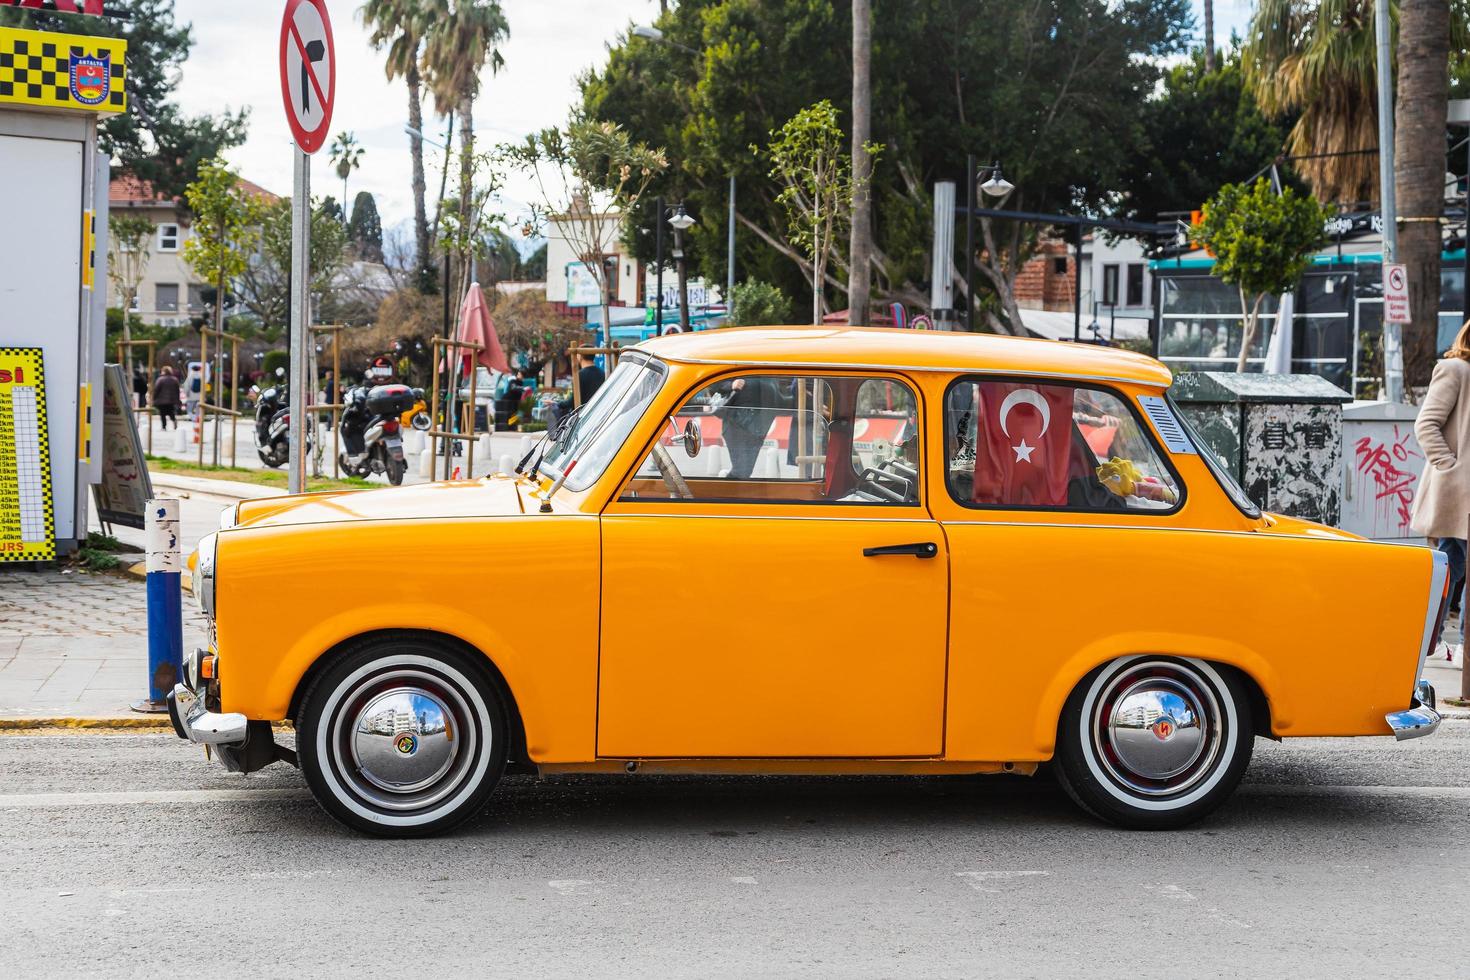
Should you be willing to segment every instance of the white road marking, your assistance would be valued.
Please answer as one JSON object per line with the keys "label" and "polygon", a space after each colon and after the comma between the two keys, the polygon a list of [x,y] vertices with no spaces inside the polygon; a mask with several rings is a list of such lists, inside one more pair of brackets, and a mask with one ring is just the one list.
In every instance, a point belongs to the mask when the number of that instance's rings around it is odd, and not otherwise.
{"label": "white road marking", "polygon": [[600,890],[596,888],[597,882],[588,880],[576,879],[567,879],[563,880],[548,880],[547,885],[561,895],[580,895],[595,894]]}
{"label": "white road marking", "polygon": [[0,810],[107,806],[276,802],[310,799],[309,791],[303,788],[260,788],[254,789],[134,791],[108,791],[65,793],[0,794]]}

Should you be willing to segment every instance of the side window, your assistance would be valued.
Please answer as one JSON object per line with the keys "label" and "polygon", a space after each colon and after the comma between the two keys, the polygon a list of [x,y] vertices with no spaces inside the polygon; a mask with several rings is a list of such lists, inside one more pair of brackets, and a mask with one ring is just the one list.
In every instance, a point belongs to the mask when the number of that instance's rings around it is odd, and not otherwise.
{"label": "side window", "polygon": [[813,503],[912,505],[919,504],[919,442],[917,398],[908,384],[892,378],[773,375],[748,375],[723,379],[698,391],[666,421],[656,443],[621,495],[624,500],[690,500],[718,502]]}
{"label": "side window", "polygon": [[1181,497],[1179,485],[1133,411],[1120,396],[1099,388],[963,378],[948,390],[944,412],[949,491],[962,504],[980,507],[1062,509],[1084,511],[1167,511],[1176,507]]}

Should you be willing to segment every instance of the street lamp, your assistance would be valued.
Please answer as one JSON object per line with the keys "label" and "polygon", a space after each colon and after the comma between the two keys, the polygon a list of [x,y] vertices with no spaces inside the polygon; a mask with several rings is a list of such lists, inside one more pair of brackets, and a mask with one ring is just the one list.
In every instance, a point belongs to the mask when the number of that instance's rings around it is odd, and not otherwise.
{"label": "street lamp", "polygon": [[637,36],[654,42],[668,44],[692,54],[699,54],[697,50],[675,41],[668,39],[659,28],[649,25],[634,25],[630,31],[631,35]]}
{"label": "street lamp", "polygon": [[687,333],[690,329],[686,265],[683,247],[683,233],[695,224],[695,219],[686,212],[685,205],[681,202],[675,206],[672,213],[667,219],[669,224],[674,230],[675,241],[673,255],[677,263],[680,301],[680,317],[681,329]]}
{"label": "street lamp", "polygon": [[[966,302],[965,326],[967,330],[974,330],[974,315],[976,307],[974,293],[975,253],[975,217],[977,188],[983,194],[1000,201],[1014,189],[1014,185],[1004,178],[999,161],[977,172],[974,154],[967,156],[966,173],[966,201],[965,280]],[[981,176],[985,178],[983,183],[978,182]]]}

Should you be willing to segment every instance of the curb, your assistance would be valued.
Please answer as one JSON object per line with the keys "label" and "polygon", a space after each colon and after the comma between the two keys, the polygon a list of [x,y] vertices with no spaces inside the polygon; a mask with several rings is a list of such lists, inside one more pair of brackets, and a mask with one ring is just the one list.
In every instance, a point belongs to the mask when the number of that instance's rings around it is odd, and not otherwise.
{"label": "curb", "polygon": [[[146,561],[140,561],[119,569],[124,575],[140,580],[147,580]],[[192,578],[190,570],[186,567],[180,574],[181,586],[183,593],[192,596]]]}
{"label": "curb", "polygon": [[60,728],[67,729],[122,730],[161,730],[172,731],[172,724],[167,715],[140,715],[132,717],[54,717],[0,718],[0,732],[5,732]]}
{"label": "curb", "polygon": [[237,481],[190,477],[149,470],[150,480],[153,486],[241,500],[256,499],[288,495],[286,490]]}

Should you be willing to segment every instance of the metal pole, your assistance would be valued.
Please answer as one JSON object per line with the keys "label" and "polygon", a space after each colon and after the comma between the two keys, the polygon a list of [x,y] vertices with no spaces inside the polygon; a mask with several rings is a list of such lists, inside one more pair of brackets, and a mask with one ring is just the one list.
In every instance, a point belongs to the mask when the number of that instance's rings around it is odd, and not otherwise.
{"label": "metal pole", "polygon": [[[1391,50],[1390,4],[1386,2],[1374,3],[1377,53],[1379,170],[1380,182],[1383,263],[1391,263],[1397,260],[1396,208],[1394,186],[1394,159],[1393,84]],[[1402,402],[1404,393],[1401,327],[1381,320],[1386,394],[1388,402]]]}
{"label": "metal pole", "polygon": [[664,205],[663,199],[660,195],[655,201],[656,217],[655,225],[656,255],[655,261],[656,269],[656,298],[655,303],[656,315],[655,336],[662,336],[662,323],[663,295],[662,291],[663,277],[663,239]]}
{"label": "metal pole", "polygon": [[975,265],[974,259],[975,251],[974,241],[975,233],[975,191],[977,175],[974,154],[968,154],[966,160],[966,204],[964,276],[966,296],[966,310],[964,318],[965,330],[973,330],[975,306],[973,292]]}
{"label": "metal pole", "polygon": [[[216,282],[216,293],[213,313],[214,329],[218,333],[213,374],[213,402],[216,408],[223,407],[222,399],[224,342],[223,333],[224,324],[223,315],[225,281],[222,271]],[[213,431],[214,445],[212,453],[213,465],[220,466],[222,459],[220,443],[222,431],[220,412],[215,412]]]}
{"label": "metal pole", "polygon": [[202,470],[204,463],[204,437],[209,415],[208,410],[208,393],[207,374],[209,366],[208,353],[208,334],[207,330],[200,330],[200,337],[201,346],[200,353],[200,384],[199,417],[197,426],[198,446],[198,465]]}
{"label": "metal pole", "polygon": [[132,710],[149,713],[167,711],[166,698],[179,679],[182,663],[182,623],[181,574],[183,565],[179,543],[179,501],[170,499],[155,499],[148,502],[146,534],[146,585],[148,644],[148,698],[134,703]]}
{"label": "metal pole", "polygon": [[290,408],[288,439],[288,493],[302,493],[305,487],[308,386],[306,356],[310,319],[310,157],[297,146],[294,153],[292,212],[291,304],[290,360],[288,384]]}
{"label": "metal pole", "polygon": [[731,307],[735,282],[735,241],[736,219],[736,180],[733,173],[729,179],[727,234],[727,287],[725,299],[727,314]]}
{"label": "metal pole", "polygon": [[1080,310],[1083,227],[1080,223],[1075,229],[1076,254],[1074,272],[1074,341],[1080,342]]}

